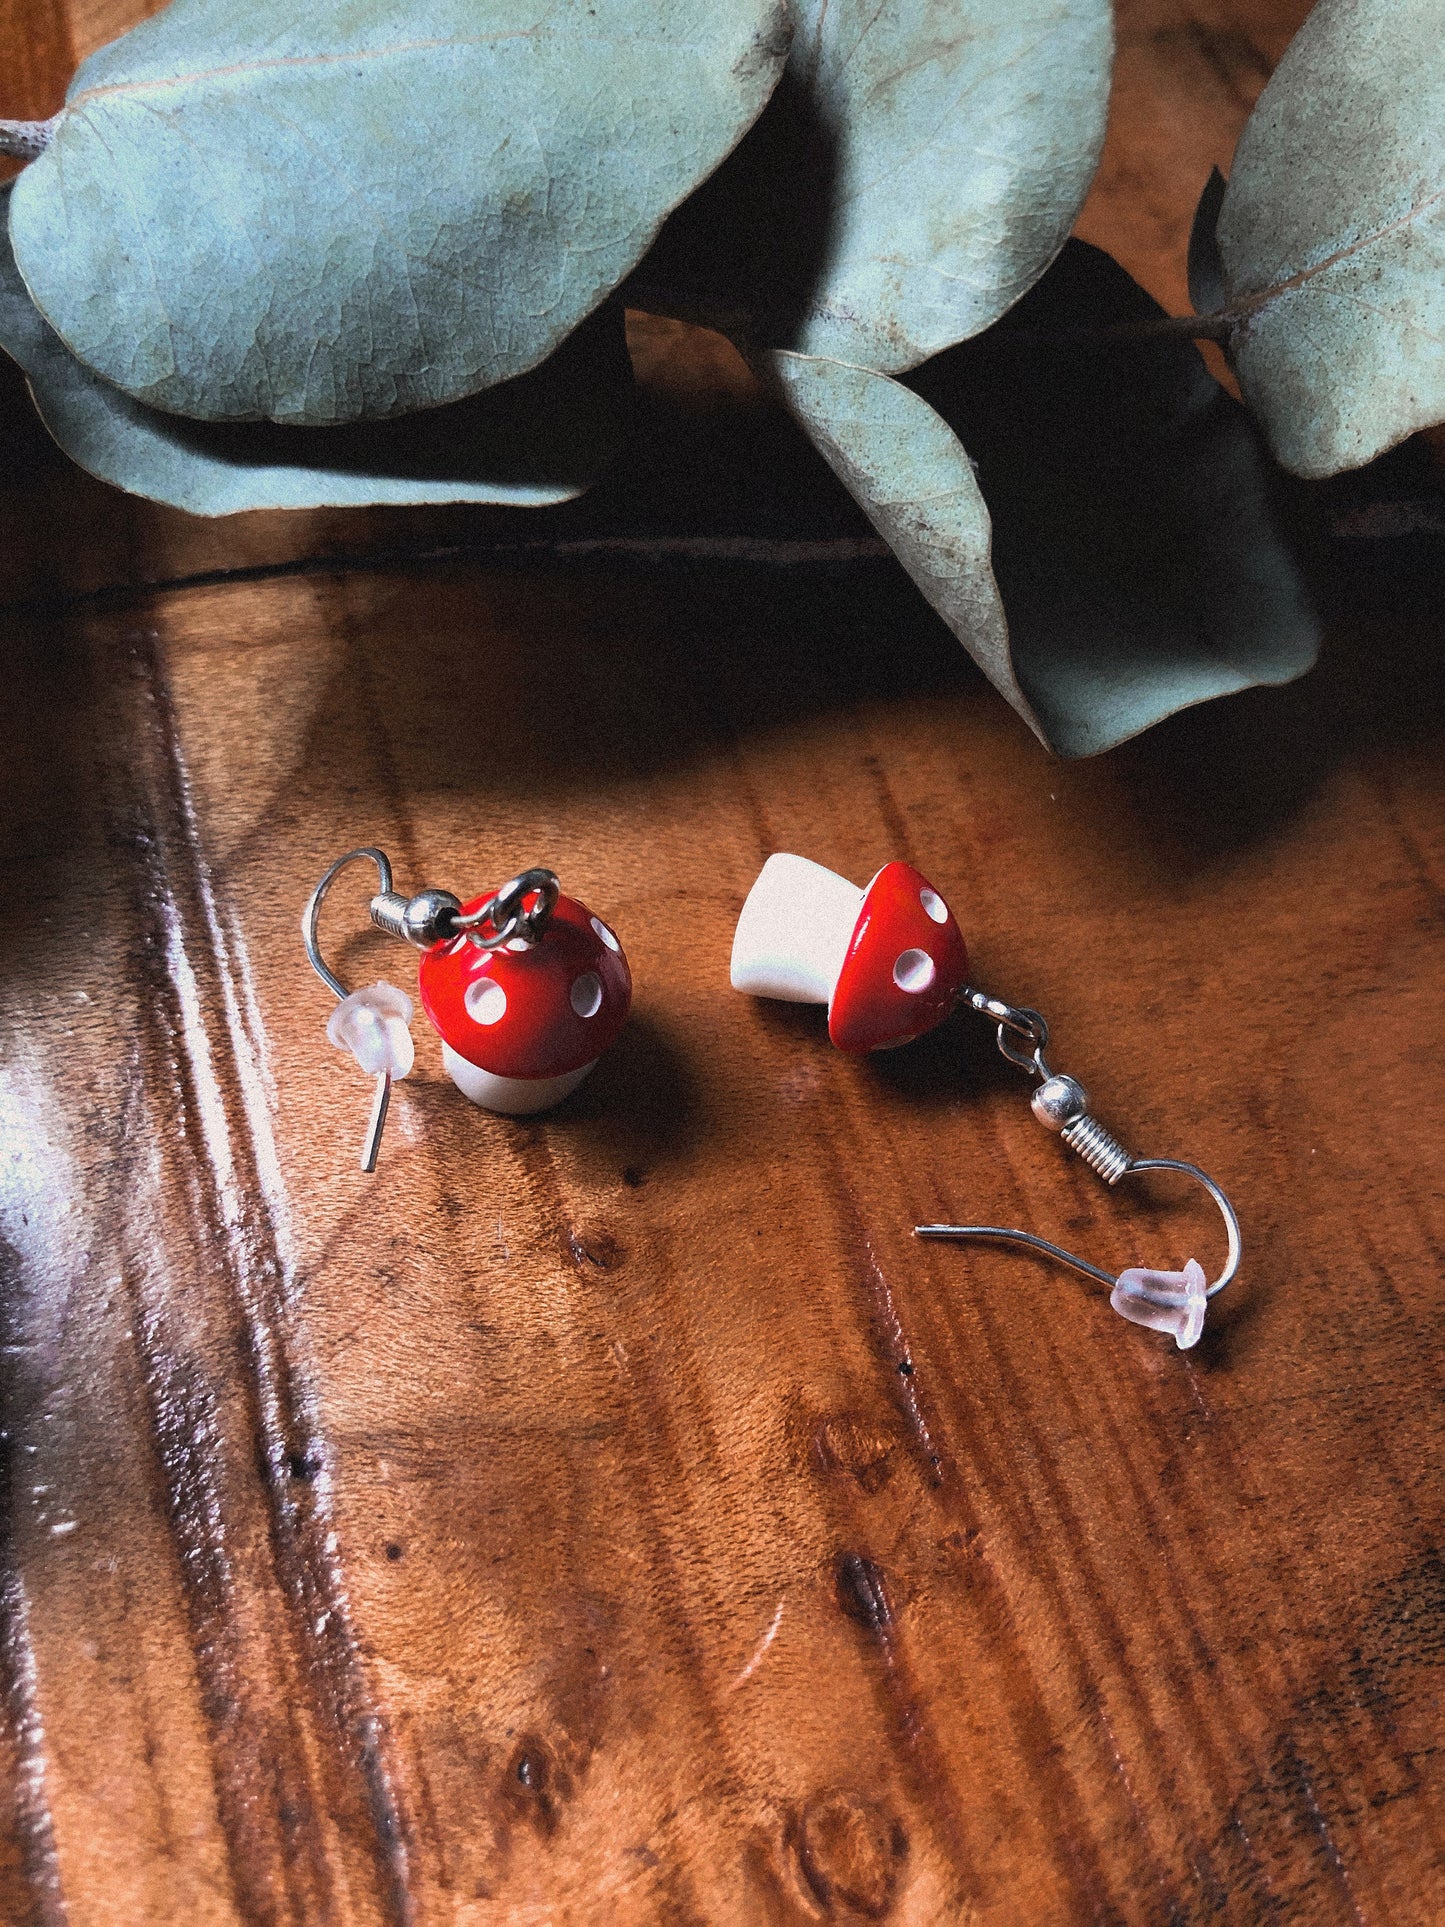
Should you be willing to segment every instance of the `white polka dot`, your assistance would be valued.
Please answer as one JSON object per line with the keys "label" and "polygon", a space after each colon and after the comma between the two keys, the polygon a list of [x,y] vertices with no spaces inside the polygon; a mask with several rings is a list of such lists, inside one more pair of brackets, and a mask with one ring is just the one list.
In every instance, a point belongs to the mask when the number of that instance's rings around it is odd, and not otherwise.
{"label": "white polka dot", "polygon": [[618,940],[609,928],[594,915],[591,919],[591,927],[603,943],[614,952],[620,953],[620,945]]}
{"label": "white polka dot", "polygon": [[917,994],[927,989],[933,983],[936,973],[934,961],[924,950],[915,948],[906,950],[899,955],[894,965],[893,978],[896,985],[906,992]]}
{"label": "white polka dot", "polygon": [[925,888],[920,893],[920,902],[927,915],[936,923],[941,925],[947,922],[949,914],[947,906],[938,894],[931,889]]}
{"label": "white polka dot", "polygon": [[572,985],[570,993],[570,1002],[577,1015],[585,1019],[595,1016],[602,1005],[603,993],[601,981],[595,973],[588,972],[579,976]]}
{"label": "white polka dot", "polygon": [[526,938],[518,936],[508,940],[505,947],[508,951],[520,954],[532,947]]}
{"label": "white polka dot", "polygon": [[494,1025],[504,1016],[507,1006],[506,994],[501,985],[494,980],[480,977],[468,987],[464,997],[464,1004],[468,1013],[475,1022],[484,1026]]}

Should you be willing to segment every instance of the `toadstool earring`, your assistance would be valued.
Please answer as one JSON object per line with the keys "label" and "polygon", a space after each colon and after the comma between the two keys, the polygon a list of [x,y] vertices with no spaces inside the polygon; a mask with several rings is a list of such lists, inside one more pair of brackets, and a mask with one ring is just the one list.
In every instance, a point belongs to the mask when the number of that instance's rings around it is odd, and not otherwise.
{"label": "toadstool earring", "polygon": [[375,1095],[360,1160],[362,1171],[374,1171],[393,1080],[407,1076],[414,1063],[411,998],[384,981],[349,994],[321,957],[318,933],[320,909],[341,870],[359,859],[375,863],[380,887],[368,906],[373,924],[421,950],[417,982],[423,1007],[441,1037],[443,1065],[462,1093],[486,1110],[518,1116],[554,1106],[578,1086],[624,1025],[631,1002],[631,974],[620,943],[611,928],[576,900],[563,895],[553,871],[530,868],[495,892],[464,903],[447,891],[427,887],[409,899],[394,890],[391,863],[381,850],[364,846],[339,857],[317,882],[302,917],[303,942],[313,968],[339,1000],[327,1024],[327,1038],[375,1078]]}
{"label": "toadstool earring", "polygon": [[939,1024],[955,1007],[973,1011],[995,1024],[1002,1054],[1038,1081],[1030,1102],[1035,1115],[1111,1187],[1135,1174],[1164,1170],[1189,1176],[1206,1190],[1222,1214],[1227,1238],[1226,1263],[1212,1285],[1192,1258],[1179,1273],[1132,1268],[1115,1275],[1032,1233],[998,1226],[928,1225],[914,1227],[919,1237],[1013,1242],[1052,1257],[1109,1287],[1112,1308],[1134,1323],[1172,1334],[1181,1350],[1198,1342],[1208,1301],[1236,1277],[1242,1250],[1237,1214],[1220,1186],[1197,1166],[1172,1159],[1133,1157],[1088,1111],[1088,1095],[1075,1079],[1052,1072],[1045,1055],[1050,1029],[1040,1012],[1007,1004],[968,984],[968,954],[961,930],[943,898],[919,872],[904,862],[888,863],[863,890],[807,859],[780,853],[769,857],[742,908],[731,954],[732,987],[755,996],[827,1005],[829,1037],[844,1052],[860,1054],[904,1044]]}

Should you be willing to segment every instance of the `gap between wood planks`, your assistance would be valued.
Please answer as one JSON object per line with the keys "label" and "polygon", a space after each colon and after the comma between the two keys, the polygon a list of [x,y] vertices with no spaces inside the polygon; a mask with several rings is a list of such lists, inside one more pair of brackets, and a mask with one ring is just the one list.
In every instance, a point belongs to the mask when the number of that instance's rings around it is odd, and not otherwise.
{"label": "gap between wood planks", "polygon": [[20,598],[0,605],[0,615],[21,617],[62,616],[81,611],[118,608],[170,593],[296,577],[361,573],[441,566],[454,561],[481,561],[499,565],[550,560],[570,561],[609,557],[643,562],[704,561],[768,567],[835,567],[889,560],[893,553],[882,539],[846,537],[794,540],[737,536],[610,537],[459,543],[413,548],[401,547],[303,557],[131,583],[119,583],[54,595]]}

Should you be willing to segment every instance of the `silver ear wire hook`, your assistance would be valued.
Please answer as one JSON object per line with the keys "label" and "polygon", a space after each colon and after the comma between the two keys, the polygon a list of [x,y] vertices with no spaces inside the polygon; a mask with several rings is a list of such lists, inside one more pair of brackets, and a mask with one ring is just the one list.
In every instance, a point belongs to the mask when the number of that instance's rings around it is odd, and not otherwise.
{"label": "silver ear wire hook", "polygon": [[[1042,1252],[1113,1289],[1118,1283],[1118,1276],[1037,1235],[1018,1229],[990,1226],[916,1225],[917,1236],[939,1239],[973,1239],[1015,1243]],[[1228,1258],[1218,1278],[1207,1287],[1206,1296],[1213,1297],[1236,1277],[1242,1254],[1242,1241],[1237,1216],[1225,1193],[1205,1172],[1190,1163],[1164,1159],[1133,1159],[1120,1177],[1148,1171],[1168,1170],[1187,1175],[1204,1187],[1217,1205],[1226,1228]]]}
{"label": "silver ear wire hook", "polygon": [[336,877],[354,861],[370,860],[377,866],[380,895],[390,895],[393,890],[392,866],[386,854],[374,846],[362,846],[340,856],[327,868],[309,897],[302,919],[302,933],[307,957],[316,973],[340,1000],[349,995],[343,984],[322,958],[319,945],[319,912]]}
{"label": "silver ear wire hook", "polygon": [[[371,846],[363,846],[345,853],[328,867],[311,894],[302,917],[302,933],[307,957],[317,974],[339,1000],[345,1001],[349,994],[344,985],[322,958],[319,942],[319,913],[331,885],[343,869],[358,860],[370,860],[376,865],[379,885],[378,898],[390,897],[393,886],[392,865],[383,851]],[[360,1170],[369,1174],[375,1170],[391,1097],[392,1077],[388,1069],[376,1074],[372,1105],[360,1158]]]}
{"label": "silver ear wire hook", "polygon": [[[1190,1177],[1208,1192],[1224,1220],[1227,1240],[1226,1262],[1218,1277],[1200,1293],[1201,1271],[1169,1274],[1131,1270],[1115,1275],[1050,1241],[1020,1229],[978,1225],[916,1225],[914,1234],[924,1238],[1008,1242],[1041,1252],[1110,1287],[1114,1306],[1132,1320],[1174,1330],[1181,1347],[1196,1341],[1202,1318],[1202,1298],[1212,1298],[1236,1277],[1243,1253],[1238,1216],[1221,1186],[1198,1166],[1174,1159],[1133,1157],[1088,1111],[1088,1094],[1074,1078],[1052,1073],[1045,1055],[1050,1029],[1040,1012],[1007,1004],[967,985],[959,992],[959,1002],[996,1023],[999,1049],[1004,1056],[1040,1081],[1030,1100],[1034,1114],[1112,1188],[1126,1177],[1153,1171],[1171,1171]],[[1186,1293],[1201,1300],[1186,1327],[1179,1319]]]}

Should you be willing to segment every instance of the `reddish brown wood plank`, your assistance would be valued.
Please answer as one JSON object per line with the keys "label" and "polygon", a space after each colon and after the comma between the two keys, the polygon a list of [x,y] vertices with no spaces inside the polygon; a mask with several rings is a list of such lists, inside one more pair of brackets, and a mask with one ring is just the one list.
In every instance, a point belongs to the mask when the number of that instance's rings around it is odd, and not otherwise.
{"label": "reddish brown wood plank", "polygon": [[[1441,868],[1437,718],[1359,709],[1348,677],[1188,721],[1109,764],[1063,770],[1027,746],[989,696],[935,652],[912,689],[873,653],[891,602],[743,578],[703,611],[684,584],[470,577],[210,592],[168,603],[154,646],[97,623],[84,645],[97,687],[131,689],[112,726],[163,770],[143,819],[165,855],[108,859],[180,921],[170,974],[147,962],[125,1008],[173,1006],[183,1054],[144,1086],[217,1080],[181,1191],[233,1188],[204,1235],[249,1352],[214,1378],[255,1406],[289,1383],[274,1430],[207,1445],[215,1482],[266,1456],[274,1567],[251,1583],[286,1609],[324,1758],[316,1766],[263,1689],[256,1746],[276,1768],[386,1789],[408,1890],[424,1917],[804,1918],[850,1877],[905,1918],[1079,1918],[1428,1918],[1438,1890],[1433,1722],[1438,1488],[1417,1475],[1431,1461],[1436,1364],[1416,1335],[1433,1287],[1416,1254],[1441,1234],[1439,1189],[1420,1183],[1439,1125],[1428,930]],[[1175,1217],[1125,1208],[1065,1165],[981,1047],[940,1039],[892,1065],[839,1060],[804,1013],[757,1010],[725,989],[727,934],[752,867],[775,842],[857,871],[901,848],[960,898],[988,975],[1050,1008],[1067,1052],[1136,1141],[1193,1152],[1234,1178],[1251,1231],[1250,1277],[1196,1362],[1153,1349],[1065,1277],[914,1245],[908,1224],[952,1209],[1040,1224],[1121,1259],[1175,1246]],[[350,1168],[365,1094],[319,1039],[325,999],[298,968],[295,909],[325,857],[355,835],[379,836],[411,874],[470,884],[540,849],[626,932],[640,984],[637,1020],[613,1058],[554,1121],[505,1125],[466,1107],[430,1065],[400,1093],[382,1171],[370,1185]],[[249,1796],[215,1823],[281,1918],[306,1918],[317,1892],[282,1874]],[[1368,1170],[1336,1094],[1383,1029],[1422,1041],[1372,1084]],[[174,1227],[156,1254],[146,1302],[171,1320],[198,1290]],[[557,730],[500,781],[487,743],[523,725],[545,687]],[[181,1557],[198,1545],[163,1426],[142,1413]],[[93,1823],[85,1787],[59,1780],[59,1862]],[[242,1587],[201,1647],[249,1644],[258,1598]],[[314,1598],[345,1617],[342,1655],[305,1651]],[[311,1532],[277,1458],[298,1455],[319,1515]],[[87,1614],[51,1597],[38,1568],[51,1625],[79,1637]],[[375,1781],[347,1721],[380,1720]],[[242,1762],[210,1732],[220,1799]],[[47,1724],[82,1730],[100,1681]],[[1236,811],[1194,813],[1223,777]],[[340,950],[352,972],[379,962],[369,942]]]}
{"label": "reddish brown wood plank", "polygon": [[58,110],[76,57],[72,37],[71,9],[61,0],[5,0],[0,10],[0,42],[6,50],[5,118],[43,119]]}
{"label": "reddish brown wood plank", "polygon": [[[76,970],[36,978],[12,949],[5,975],[13,1110],[7,1132],[10,1225],[11,1501],[24,1630],[12,1639],[12,1697],[28,1695],[43,1779],[30,1833],[49,1833],[61,1890],[105,1896],[124,1918],[314,1918],[339,1888],[360,1919],[385,1916],[393,1871],[378,1854],[365,1762],[367,1733],[347,1698],[350,1657],[326,1622],[332,1562],[316,1553],[307,1422],[277,1351],[285,1296],[241,1151],[228,1162],[226,1105],[233,1069],[210,1058],[198,1009],[213,995],[200,946],[187,946],[185,826],[165,697],[145,634],[127,631],[98,659],[75,637],[32,644],[16,727],[25,751],[10,774],[10,875],[19,887],[83,900],[94,940],[77,945]],[[45,1091],[46,1040],[75,1066],[74,1108]]]}
{"label": "reddish brown wood plank", "polygon": [[[1051,763],[968,669],[893,571],[491,569],[475,563],[211,586],[10,622],[11,753],[0,775],[9,917],[0,927],[6,1505],[0,1915],[18,1922],[648,1922],[1433,1923],[1445,1909],[1438,1705],[1443,1625],[1436,1316],[1442,1223],[1439,947],[1445,868],[1437,623],[1336,613],[1324,669],[1304,684],[1199,711],[1088,767]],[[759,862],[791,846],[860,877],[892,854],[916,860],[959,905],[985,980],[1049,1010],[1064,1063],[1133,1144],[1200,1157],[1238,1194],[1249,1264],[1196,1354],[1172,1355],[1066,1273],[914,1242],[913,1222],[956,1213],[1035,1226],[1105,1260],[1176,1258],[1215,1230],[1186,1200],[1109,1195],[1041,1133],[987,1036],[956,1030],[861,1065],[830,1052],[815,1013],[751,1005],[726,987],[731,923]],[[367,1091],[321,1037],[328,1000],[300,958],[298,908],[329,857],[366,838],[390,848],[403,877],[475,889],[541,859],[623,930],[639,989],[617,1050],[558,1114],[515,1124],[466,1106],[424,1042],[371,1181],[353,1169]],[[249,517],[214,526],[121,502],[33,444],[4,501],[9,594],[39,595],[476,528],[460,517]],[[1129,11],[1114,154],[1155,152],[1160,235],[1195,191],[1139,120],[1171,71],[1192,156],[1218,158],[1290,22],[1262,6],[1197,20]],[[407,973],[408,957],[360,927],[362,878],[338,889],[327,934],[347,976]],[[1136,274],[1151,258],[1119,165],[1097,195]]]}

